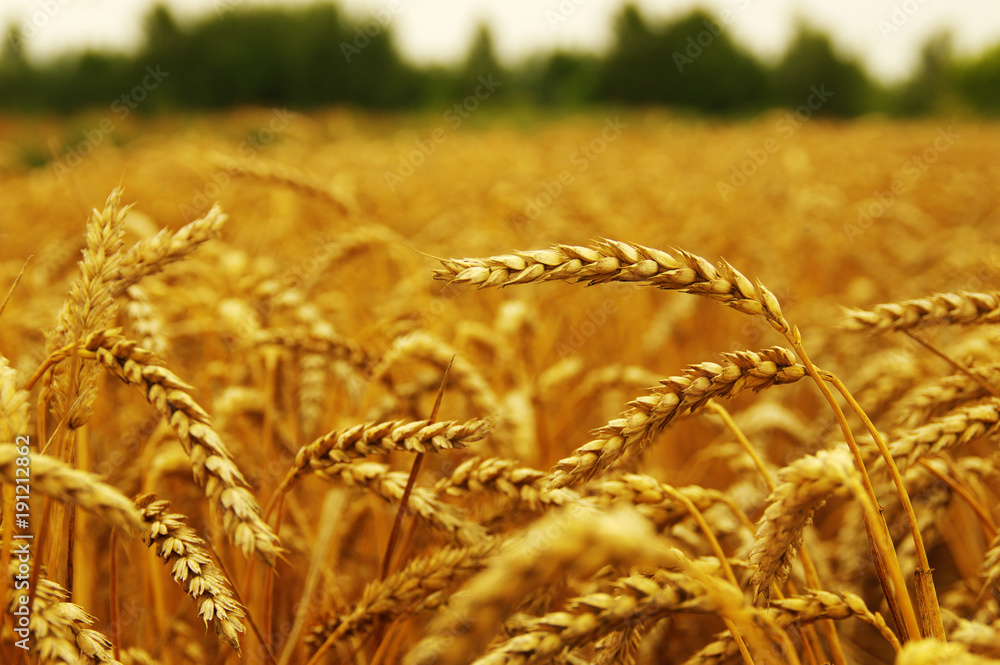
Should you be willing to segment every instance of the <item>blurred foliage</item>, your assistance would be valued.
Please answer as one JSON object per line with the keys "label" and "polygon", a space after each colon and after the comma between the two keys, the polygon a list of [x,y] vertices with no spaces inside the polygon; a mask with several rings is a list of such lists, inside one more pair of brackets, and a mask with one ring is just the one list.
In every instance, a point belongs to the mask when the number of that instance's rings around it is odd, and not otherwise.
{"label": "blurred foliage", "polygon": [[958,112],[1000,114],[1000,45],[975,58],[955,59],[949,34],[937,34],[923,47],[917,72],[910,79],[892,87],[878,86],[857,62],[837,52],[829,37],[803,24],[784,55],[774,63],[763,62],[731,38],[724,22],[702,10],[655,25],[634,6],[625,6],[616,18],[615,39],[605,54],[558,52],[537,55],[514,68],[506,68],[497,60],[488,28],[481,27],[465,60],[451,67],[418,67],[400,57],[392,36],[395,3],[366,18],[348,17],[331,3],[288,8],[225,6],[195,22],[181,24],[165,6],[154,7],[145,20],[143,45],[132,54],[86,51],[38,63],[25,56],[23,35],[11,27],[0,49],[0,109],[28,112],[45,111],[66,112],[109,105],[122,118],[133,110],[145,112],[265,105],[307,108],[329,105],[350,105],[373,109],[434,108],[469,99],[469,95],[497,97],[492,103],[572,108],[589,105],[661,105],[703,113],[743,116],[770,107],[800,108],[811,102],[810,113],[846,118],[873,111],[899,115],[922,115]]}

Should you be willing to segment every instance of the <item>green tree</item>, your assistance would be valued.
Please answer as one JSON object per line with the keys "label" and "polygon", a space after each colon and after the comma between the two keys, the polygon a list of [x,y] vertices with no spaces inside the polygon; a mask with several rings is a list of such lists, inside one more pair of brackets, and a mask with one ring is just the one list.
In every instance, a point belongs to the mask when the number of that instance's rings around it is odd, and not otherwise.
{"label": "green tree", "polygon": [[806,103],[815,90],[825,89],[831,93],[819,109],[811,109],[814,114],[848,117],[856,116],[870,109],[873,87],[861,66],[855,61],[844,57],[836,52],[829,37],[801,24],[795,38],[781,61],[773,71],[775,100],[781,106],[798,107]]}
{"label": "green tree", "polygon": [[944,31],[933,36],[922,46],[919,67],[915,73],[898,91],[893,110],[901,115],[922,115],[945,112],[954,106],[957,93],[957,85],[953,49],[953,40],[950,32]]}
{"label": "green tree", "polygon": [[959,88],[963,99],[975,110],[981,113],[991,115],[1000,115],[1000,45],[997,45],[976,58],[966,62],[959,66],[957,76]]}
{"label": "green tree", "polygon": [[767,79],[765,71],[758,61],[731,40],[724,27],[704,11],[698,10],[658,28],[649,25],[635,6],[627,5],[616,19],[616,41],[602,68],[599,96],[607,101],[648,104],[665,104],[713,113],[739,112],[762,107],[767,98]]}

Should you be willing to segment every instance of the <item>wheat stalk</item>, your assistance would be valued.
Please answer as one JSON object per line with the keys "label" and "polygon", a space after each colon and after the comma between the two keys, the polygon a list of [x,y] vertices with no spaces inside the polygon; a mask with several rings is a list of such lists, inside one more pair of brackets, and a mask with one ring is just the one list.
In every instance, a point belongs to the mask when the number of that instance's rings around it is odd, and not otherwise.
{"label": "wheat stalk", "polygon": [[[37,655],[38,663],[60,662],[69,665],[120,665],[114,657],[112,643],[102,634],[89,628],[97,620],[77,605],[69,601],[70,595],[65,589],[55,582],[39,577],[33,590],[33,600],[28,625],[30,650]],[[8,616],[13,617],[17,608],[27,605],[31,596],[27,588],[15,589],[14,580],[20,562],[12,561],[8,569],[9,583],[4,606]]]}
{"label": "wheat stalk", "polygon": [[206,242],[218,236],[222,227],[228,219],[217,203],[203,216],[191,222],[172,234],[167,228],[162,230],[152,237],[141,240],[125,253],[116,269],[113,290],[113,295],[119,295],[131,286],[137,284],[145,277],[160,272],[168,265],[184,258]]}
{"label": "wheat stalk", "polygon": [[586,282],[591,285],[610,281],[629,282],[700,295],[722,302],[746,314],[763,316],[781,334],[791,330],[774,295],[759,282],[755,286],[725,260],[715,266],[699,256],[678,250],[679,259],[664,251],[632,243],[603,239],[588,247],[557,245],[548,250],[518,251],[506,255],[471,259],[441,259],[443,268],[435,271],[434,278],[458,283],[476,285],[482,288],[547,281]]}
{"label": "wheat stalk", "polygon": [[[120,532],[132,538],[141,532],[142,522],[134,506],[118,489],[102,482],[98,475],[74,469],[60,460],[49,456],[32,452],[27,455],[29,462],[31,489],[40,493],[71,505],[76,505],[99,516]],[[0,479],[14,485],[17,481],[16,469],[21,468],[15,463],[23,456],[18,453],[18,447],[13,444],[0,443]]]}
{"label": "wheat stalk", "polygon": [[213,561],[203,540],[187,525],[185,516],[175,513],[168,513],[170,502],[157,500],[153,494],[136,497],[135,502],[145,526],[143,539],[172,569],[172,578],[193,598],[206,625],[211,621],[220,639],[240,653],[239,634],[245,632],[243,621],[245,615],[243,607],[234,596],[231,583]]}
{"label": "wheat stalk", "polygon": [[249,557],[255,554],[272,566],[281,549],[278,538],[267,523],[261,518],[259,505],[247,488],[247,483],[222,441],[211,425],[209,416],[191,397],[192,387],[181,381],[173,372],[158,364],[153,354],[112,331],[103,331],[89,336],[82,345],[84,350],[92,352],[100,364],[113,375],[127,383],[140,386],[147,400],[170,424],[190,458],[195,479],[202,485],[213,504],[223,514],[223,525],[233,542]]}
{"label": "wheat stalk", "polygon": [[761,521],[749,559],[757,568],[750,580],[755,596],[769,599],[772,584],[787,579],[792,555],[801,545],[804,528],[811,522],[812,514],[832,496],[844,496],[850,492],[850,480],[856,473],[851,456],[844,447],[831,451],[820,451],[816,454],[801,458],[779,472],[779,484],[769,498],[769,504]]}
{"label": "wheat stalk", "polygon": [[734,396],[748,388],[755,392],[774,385],[792,383],[802,378],[806,372],[804,367],[796,363],[794,354],[781,347],[773,347],[756,353],[749,351],[724,354],[724,364],[706,362],[690,366],[684,375],[664,379],[652,392],[633,401],[630,409],[595,432],[601,438],[588,442],[557,463],[551,471],[550,487],[559,488],[578,485],[609,469],[616,460],[628,455],[636,455],[660,432],[678,418],[697,412],[713,398]]}
{"label": "wheat stalk", "polygon": [[576,648],[595,641],[612,632],[638,625],[647,625],[667,616],[679,613],[716,613],[719,609],[718,602],[705,586],[686,574],[660,570],[650,577],[637,575],[619,579],[614,584],[615,593],[595,593],[570,600],[563,611],[552,613],[527,622],[516,635],[496,646],[486,655],[474,661],[474,665],[526,665],[546,662],[562,651]]}
{"label": "wheat stalk", "polygon": [[956,324],[964,325],[1000,323],[1000,291],[990,291],[983,293],[966,292],[950,293],[941,293],[928,297],[878,305],[869,310],[847,310],[849,329],[874,333],[910,330],[932,326]]}

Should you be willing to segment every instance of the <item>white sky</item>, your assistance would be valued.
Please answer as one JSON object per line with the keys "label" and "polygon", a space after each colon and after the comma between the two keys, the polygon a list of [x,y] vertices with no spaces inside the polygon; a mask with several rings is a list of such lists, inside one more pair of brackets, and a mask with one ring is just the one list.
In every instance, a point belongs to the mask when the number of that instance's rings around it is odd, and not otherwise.
{"label": "white sky", "polygon": [[[872,74],[885,81],[903,78],[916,63],[920,47],[928,37],[945,28],[952,30],[958,54],[973,54],[1000,42],[1000,3],[993,0],[703,0],[637,0],[646,15],[658,18],[678,16],[699,5],[718,15],[728,8],[734,15],[726,28],[736,39],[764,57],[781,54],[800,19],[829,33],[842,51],[860,58]],[[610,43],[613,18],[627,0],[399,0],[398,11],[390,17],[398,48],[409,58],[420,63],[454,61],[466,53],[477,25],[485,21],[491,26],[499,57],[511,63],[533,52],[558,46],[597,50]],[[68,49],[90,46],[131,48],[141,40],[141,20],[156,0],[0,0],[0,27],[15,23],[24,27],[28,52],[43,57]],[[210,14],[243,3],[262,4],[269,0],[166,0],[180,19]],[[388,8],[393,0],[340,0],[339,6],[360,17]],[[553,24],[550,12],[559,13],[561,7],[566,19]],[[888,33],[879,26],[892,26],[894,9],[898,29]]]}

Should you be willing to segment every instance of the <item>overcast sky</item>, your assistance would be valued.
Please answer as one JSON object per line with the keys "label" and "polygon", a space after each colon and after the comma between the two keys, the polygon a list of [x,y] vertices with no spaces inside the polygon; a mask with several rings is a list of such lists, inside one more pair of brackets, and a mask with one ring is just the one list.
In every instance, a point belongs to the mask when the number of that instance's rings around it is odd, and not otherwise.
{"label": "overcast sky", "polygon": [[[995,0],[748,0],[637,0],[648,17],[669,18],[701,5],[719,16],[725,9],[733,13],[726,27],[733,37],[762,56],[780,55],[800,19],[829,33],[843,52],[859,57],[873,74],[884,81],[899,80],[913,68],[924,40],[943,29],[951,29],[958,54],[973,54],[1000,42],[1000,4]],[[612,20],[626,0],[341,0],[339,5],[358,17],[381,11],[389,18],[399,49],[412,60],[423,63],[454,61],[466,53],[476,26],[484,22],[491,26],[499,57],[512,63],[533,52],[560,47],[600,50],[611,38]],[[30,54],[42,56],[86,46],[129,48],[140,42],[142,18],[157,0],[0,0],[0,25],[20,25]],[[182,20],[212,14],[240,4],[278,4],[273,0],[165,0]]]}

